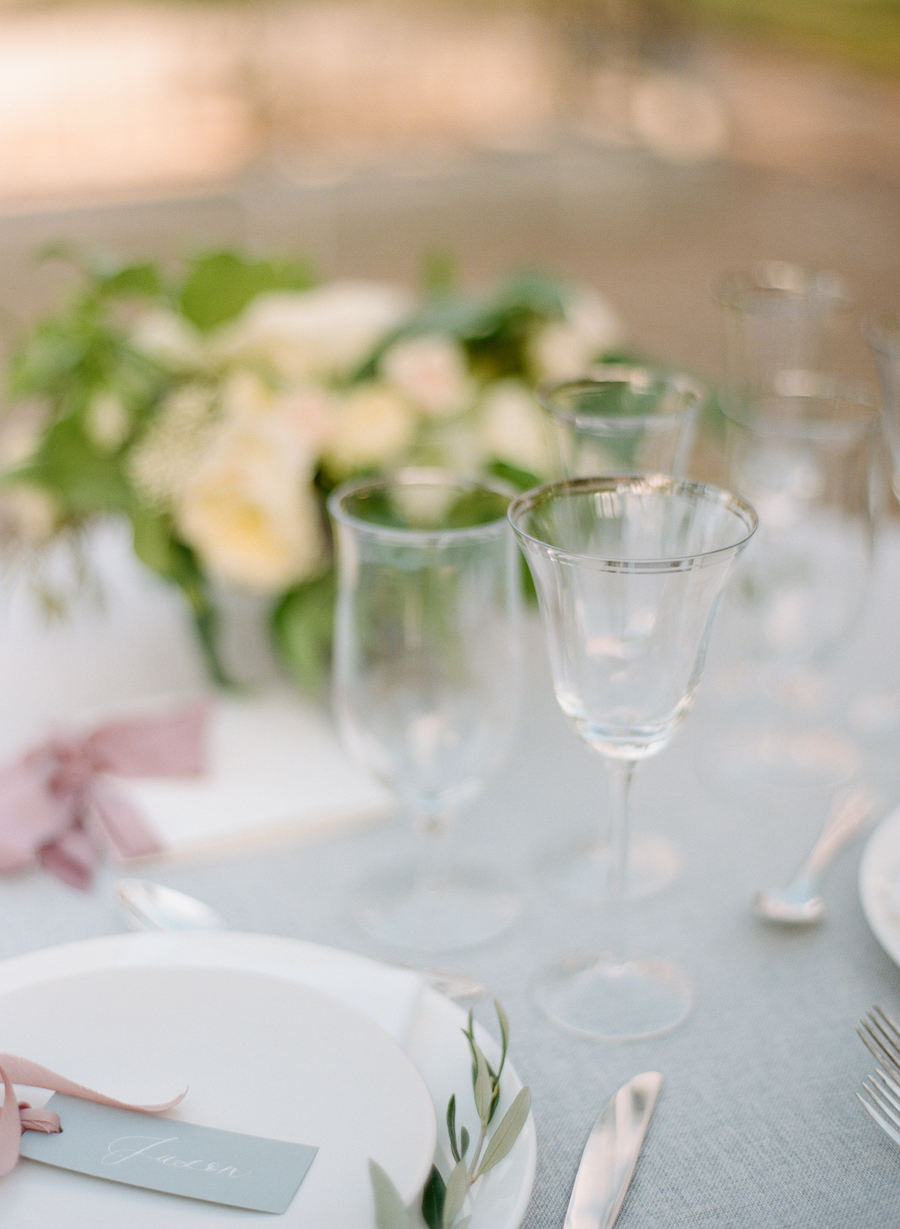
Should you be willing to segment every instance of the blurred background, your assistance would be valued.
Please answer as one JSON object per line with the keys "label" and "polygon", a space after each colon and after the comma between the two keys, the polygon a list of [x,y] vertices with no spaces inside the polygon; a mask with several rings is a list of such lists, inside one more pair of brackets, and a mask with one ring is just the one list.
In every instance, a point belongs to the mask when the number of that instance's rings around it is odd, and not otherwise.
{"label": "blurred background", "polygon": [[0,306],[11,328],[53,305],[71,272],[59,262],[35,262],[45,244],[64,239],[126,255],[170,255],[226,244],[303,255],[326,277],[348,274],[416,281],[424,260],[438,252],[455,260],[461,280],[477,284],[522,264],[593,283],[617,305],[637,346],[705,376],[717,375],[721,346],[712,286],[725,268],[773,258],[835,269],[846,277],[862,310],[900,306],[900,0],[497,0],[156,0],[7,2],[0,9]]}

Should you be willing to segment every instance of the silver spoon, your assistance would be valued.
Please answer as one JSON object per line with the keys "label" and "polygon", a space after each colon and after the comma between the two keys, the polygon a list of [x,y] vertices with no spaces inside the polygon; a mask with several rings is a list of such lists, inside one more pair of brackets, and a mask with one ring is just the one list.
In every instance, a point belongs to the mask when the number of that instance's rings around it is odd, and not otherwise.
{"label": "silver spoon", "polygon": [[753,902],[754,912],[764,919],[784,924],[812,924],[824,916],[825,904],[818,892],[819,877],[833,857],[863,826],[871,817],[878,803],[878,797],[864,784],[837,796],[821,833],[806,860],[788,885],[781,889],[773,889],[757,894]]}
{"label": "silver spoon", "polygon": [[[131,926],[139,930],[188,931],[229,928],[224,917],[208,904],[179,891],[147,880],[137,879],[121,879],[115,885],[117,900]],[[409,965],[400,965],[415,970],[435,989],[453,1000],[475,1002],[487,994],[486,987],[456,970],[424,969]]]}

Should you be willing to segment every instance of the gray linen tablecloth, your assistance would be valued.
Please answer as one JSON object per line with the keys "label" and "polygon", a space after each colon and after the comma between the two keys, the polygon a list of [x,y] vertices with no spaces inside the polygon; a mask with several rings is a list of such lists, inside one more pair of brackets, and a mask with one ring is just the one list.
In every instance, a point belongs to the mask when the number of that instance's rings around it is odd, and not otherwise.
{"label": "gray linen tablecloth", "polygon": [[[454,844],[503,867],[520,882],[528,904],[522,920],[501,937],[477,949],[439,958],[483,980],[506,1007],[512,1025],[512,1061],[532,1090],[540,1161],[525,1229],[560,1227],[583,1142],[599,1109],[626,1078],[645,1069],[660,1069],[666,1082],[620,1222],[621,1229],[696,1229],[703,1225],[880,1229],[900,1222],[900,1152],[871,1122],[854,1095],[873,1063],[854,1032],[859,1017],[874,1001],[900,1016],[900,972],[872,935],[859,902],[857,872],[862,840],[838,858],[827,878],[828,920],[814,929],[781,932],[754,919],[748,906],[755,888],[788,878],[821,825],[827,794],[724,789],[718,748],[727,696],[724,641],[717,642],[694,711],[669,748],[640,768],[633,791],[635,827],[663,832],[679,846],[686,865],[676,884],[632,908],[632,945],[680,963],[696,984],[696,1005],[685,1025],[667,1037],[641,1043],[599,1044],[565,1034],[543,1018],[531,1000],[528,983],[539,966],[568,950],[599,947],[604,935],[604,912],[565,901],[545,884],[539,867],[547,844],[592,828],[606,798],[603,766],[571,733],[555,705],[541,652],[535,654],[519,737],[508,765],[458,823]],[[404,823],[390,821],[363,831],[237,858],[162,870],[155,877],[218,906],[236,929],[297,937],[389,959],[398,956],[365,937],[348,916],[347,903],[361,869],[398,860],[410,837]],[[38,872],[0,882],[0,956],[5,957],[61,942],[122,931],[123,923],[113,898],[114,869],[105,867],[90,893],[79,893]],[[900,541],[885,541],[866,618],[834,669],[842,700],[900,688]],[[883,814],[900,802],[899,724],[867,735],[867,773],[883,793]],[[478,1004],[475,1014],[493,1029],[490,1001]]]}

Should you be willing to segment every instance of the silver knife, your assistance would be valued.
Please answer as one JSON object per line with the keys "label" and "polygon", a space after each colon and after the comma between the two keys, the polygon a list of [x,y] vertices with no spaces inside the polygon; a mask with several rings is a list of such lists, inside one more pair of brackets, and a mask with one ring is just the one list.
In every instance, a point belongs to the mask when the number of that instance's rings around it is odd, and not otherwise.
{"label": "silver knife", "polygon": [[647,1072],[634,1077],[619,1089],[596,1120],[584,1149],[562,1229],[611,1229],[622,1206],[663,1080],[659,1072]]}

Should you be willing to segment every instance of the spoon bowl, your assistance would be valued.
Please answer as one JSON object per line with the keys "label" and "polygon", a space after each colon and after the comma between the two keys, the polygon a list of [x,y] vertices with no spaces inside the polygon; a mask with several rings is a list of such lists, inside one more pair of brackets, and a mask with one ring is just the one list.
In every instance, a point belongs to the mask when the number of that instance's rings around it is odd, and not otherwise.
{"label": "spoon bowl", "polygon": [[[228,923],[220,913],[204,902],[179,891],[151,881],[136,879],[122,879],[116,885],[117,900],[131,926],[137,930],[190,931],[229,929]],[[439,969],[424,969],[411,965],[400,966],[416,970],[436,991],[457,1002],[476,1002],[487,995],[486,987],[467,975],[455,970]]]}
{"label": "spoon bowl", "polygon": [[122,879],[116,885],[117,900],[127,919],[135,930],[149,930],[188,931],[214,929],[228,929],[228,924],[223,916],[204,902],[172,888],[143,879]]}

